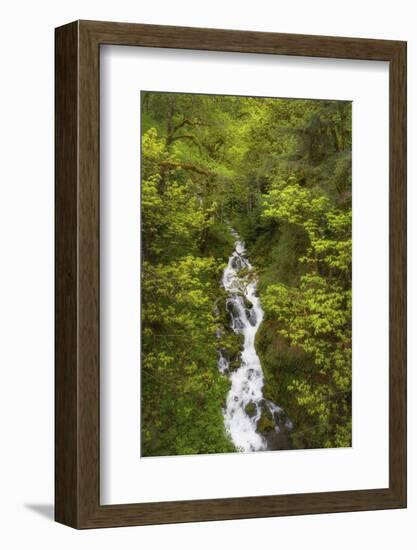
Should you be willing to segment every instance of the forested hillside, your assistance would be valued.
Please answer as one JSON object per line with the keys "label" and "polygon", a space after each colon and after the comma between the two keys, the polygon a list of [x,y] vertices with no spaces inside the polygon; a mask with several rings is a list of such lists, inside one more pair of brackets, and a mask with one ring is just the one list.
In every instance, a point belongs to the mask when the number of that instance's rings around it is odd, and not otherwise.
{"label": "forested hillside", "polygon": [[[351,446],[351,102],[257,98],[142,92],[141,208],[142,212],[142,304],[141,427],[143,456],[230,452],[236,450],[225,431],[222,411],[230,383],[216,368],[220,348],[235,369],[239,364],[241,338],[231,330],[225,303],[225,293],[220,284],[223,270],[234,246],[232,227],[243,237],[259,281],[258,292],[265,314],[255,339],[265,378],[264,396],[283,407],[294,424],[290,447],[307,448]],[[268,418],[262,418],[258,425],[264,436],[270,428]]]}

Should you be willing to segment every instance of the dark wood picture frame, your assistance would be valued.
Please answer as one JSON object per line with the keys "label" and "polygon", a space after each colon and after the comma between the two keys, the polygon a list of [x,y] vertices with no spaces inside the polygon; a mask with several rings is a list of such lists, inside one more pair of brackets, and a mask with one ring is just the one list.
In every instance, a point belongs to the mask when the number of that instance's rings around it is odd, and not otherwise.
{"label": "dark wood picture frame", "polygon": [[[92,528],[167,523],[383,509],[406,507],[406,42],[393,41],[268,33],[86,21],[77,21],[56,29],[56,167],[56,276],[55,467],[55,521],[77,528]],[[99,398],[99,284],[99,64],[100,46],[106,44],[299,56],[389,61],[390,100],[389,163],[389,488],[317,493],[116,505],[100,505],[99,488],[100,403]]]}

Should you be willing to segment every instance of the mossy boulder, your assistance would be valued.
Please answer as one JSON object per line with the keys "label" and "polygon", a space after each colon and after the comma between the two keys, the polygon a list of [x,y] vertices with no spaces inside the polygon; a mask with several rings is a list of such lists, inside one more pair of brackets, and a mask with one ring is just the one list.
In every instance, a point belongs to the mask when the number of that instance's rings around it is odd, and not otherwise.
{"label": "mossy boulder", "polygon": [[256,415],[257,409],[257,408],[255,404],[256,403],[250,402],[245,406],[245,412],[248,416],[252,417]]}
{"label": "mossy boulder", "polygon": [[270,431],[275,429],[275,423],[271,415],[264,412],[261,416],[260,420],[258,421],[257,430],[263,435],[265,435]]}
{"label": "mossy boulder", "polygon": [[232,359],[229,363],[229,369],[230,371],[234,371],[241,367],[240,354],[239,356]]}
{"label": "mossy boulder", "polygon": [[219,349],[221,352],[223,357],[228,361],[229,365],[229,370],[235,370],[240,367],[240,358],[241,352],[243,345],[243,335],[239,334],[235,334],[228,326],[226,329],[220,330],[219,343]]}

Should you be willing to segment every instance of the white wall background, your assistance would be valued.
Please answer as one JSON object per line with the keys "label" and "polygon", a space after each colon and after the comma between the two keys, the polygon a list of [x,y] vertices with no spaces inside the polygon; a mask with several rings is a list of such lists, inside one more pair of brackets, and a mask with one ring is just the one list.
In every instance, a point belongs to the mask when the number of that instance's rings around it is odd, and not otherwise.
{"label": "white wall background", "polygon": [[[346,549],[371,547],[380,550],[396,547],[405,550],[415,548],[417,537],[417,309],[417,109],[417,11],[413,0],[385,1],[356,0],[340,3],[329,0],[260,0],[250,2],[242,0],[200,2],[160,0],[139,3],[125,0],[76,0],[56,2],[15,0],[1,6],[0,125],[0,186],[0,363],[3,375],[0,384],[0,545],[8,550],[27,547],[65,550],[74,548],[127,549],[139,547],[180,549],[237,547],[241,550],[267,547]],[[409,40],[409,64],[408,80],[409,98],[409,509],[405,510],[148,527],[78,532],[52,522],[53,479],[53,157],[54,27],[79,18],[149,23]],[[368,392],[372,408],[372,387]]]}

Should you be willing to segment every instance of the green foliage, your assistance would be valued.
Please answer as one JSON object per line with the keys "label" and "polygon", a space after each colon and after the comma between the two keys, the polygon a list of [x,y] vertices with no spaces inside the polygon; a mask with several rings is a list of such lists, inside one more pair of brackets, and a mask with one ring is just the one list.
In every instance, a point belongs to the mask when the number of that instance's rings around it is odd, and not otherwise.
{"label": "green foliage", "polygon": [[[329,198],[320,189],[303,187],[292,177],[286,182],[282,180],[272,184],[268,193],[264,195],[262,217],[300,228],[305,232],[307,243],[305,253],[298,257],[299,262],[306,265],[307,272],[300,274],[294,284],[274,283],[267,286],[263,295],[263,303],[266,315],[277,322],[277,332],[287,340],[291,346],[301,349],[311,360],[312,379],[296,376],[287,381],[286,390],[294,395],[297,407],[305,409],[311,424],[316,426],[314,433],[324,447],[350,446],[351,372],[351,287],[350,282],[351,260],[351,210],[336,209]],[[314,439],[311,445],[317,445]]]}
{"label": "green foliage", "polygon": [[[143,134],[142,145],[142,251],[142,452],[143,456],[190,454],[234,451],[233,446],[227,437],[223,426],[222,407],[228,384],[226,379],[221,377],[217,369],[217,320],[213,312],[222,265],[214,256],[204,257],[200,253],[204,232],[213,225],[214,204],[203,208],[192,181],[184,181],[180,167],[176,166],[176,156],[167,149],[165,140],[159,139],[155,128]],[[174,168],[163,170],[167,163]]]}
{"label": "green foliage", "polygon": [[[142,92],[142,172],[141,176],[142,286],[142,454],[146,456],[234,451],[223,425],[222,407],[231,383],[217,371],[217,350],[230,360],[230,369],[238,367],[241,339],[230,330],[224,294],[219,285],[222,270],[233,247],[230,225],[244,237],[259,278],[258,288],[266,316],[257,334],[257,346],[265,376],[264,396],[285,408],[294,423],[293,446],[303,448],[348,446],[351,442],[351,106],[349,102],[238,97]],[[271,419],[262,417],[262,429],[267,430]]]}

